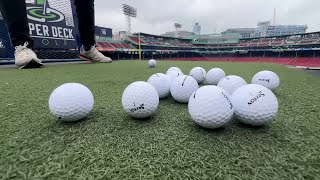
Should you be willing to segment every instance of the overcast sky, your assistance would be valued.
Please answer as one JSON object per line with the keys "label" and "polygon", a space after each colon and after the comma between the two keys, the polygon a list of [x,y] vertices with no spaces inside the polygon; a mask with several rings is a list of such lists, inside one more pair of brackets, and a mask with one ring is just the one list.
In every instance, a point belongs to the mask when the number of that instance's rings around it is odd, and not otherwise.
{"label": "overcast sky", "polygon": [[275,7],[277,9],[276,24],[296,24],[303,25],[307,24],[309,27],[308,32],[315,31],[320,31],[320,0],[95,0],[96,18],[96,25],[112,28],[114,31],[127,30],[126,19],[122,12],[121,4],[125,3],[138,9],[138,18],[132,20],[132,32],[142,32],[156,34],[162,34],[168,31],[174,31],[173,23],[177,22],[182,24],[182,30],[192,31],[193,26],[195,22],[199,22],[202,27],[202,33],[211,33],[224,31],[229,28],[246,27],[256,27],[257,22],[264,21],[273,20],[273,12]]}

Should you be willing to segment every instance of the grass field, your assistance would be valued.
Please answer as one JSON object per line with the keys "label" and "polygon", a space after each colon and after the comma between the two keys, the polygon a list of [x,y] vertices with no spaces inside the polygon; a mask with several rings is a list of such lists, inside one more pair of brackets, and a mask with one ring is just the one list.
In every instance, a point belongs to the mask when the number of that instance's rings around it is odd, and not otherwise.
{"label": "grass field", "polygon": [[[110,64],[87,64],[53,65],[40,69],[21,70],[15,69],[0,69],[0,179],[320,179],[320,78],[310,75],[300,70],[290,69],[280,65],[240,63],[184,62],[158,62],[158,67],[154,69],[149,69],[146,62],[128,61],[123,61]],[[214,67],[219,67],[225,70],[227,74],[240,75],[249,82],[256,72],[267,69],[275,72],[281,77],[281,86],[275,93],[278,98],[280,107],[276,121],[270,125],[262,128],[255,128],[246,126],[233,121],[226,128],[217,130],[205,130],[195,125],[188,114],[187,105],[176,103],[170,98],[161,101],[157,113],[148,120],[132,120],[124,111],[121,104],[122,93],[126,86],[135,81],[146,81],[152,73],[165,72],[170,66],[178,66],[187,74],[194,66],[201,66],[208,70]],[[93,113],[84,121],[72,124],[61,123],[52,117],[48,109],[48,99],[52,91],[58,86],[68,82],[79,82],[90,88],[95,97],[95,105]]]}

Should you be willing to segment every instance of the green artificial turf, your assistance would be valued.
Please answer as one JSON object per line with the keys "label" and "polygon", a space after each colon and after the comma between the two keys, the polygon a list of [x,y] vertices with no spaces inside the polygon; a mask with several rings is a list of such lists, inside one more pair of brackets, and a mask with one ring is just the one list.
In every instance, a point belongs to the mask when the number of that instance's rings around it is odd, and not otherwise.
{"label": "green artificial turf", "polygon": [[[291,69],[278,65],[251,63],[176,62],[158,61],[158,68],[148,69],[146,61],[123,61],[110,64],[87,64],[53,65],[40,69],[19,70],[14,68],[0,70],[0,179],[184,179],[320,179],[320,77],[309,75],[301,70]],[[214,67],[219,67],[225,70],[228,75],[240,75],[249,82],[254,74],[261,70],[271,70],[277,73],[281,79],[281,86],[275,93],[279,101],[279,111],[276,121],[270,125],[262,128],[255,128],[243,125],[235,121],[231,122],[226,128],[217,130],[206,130],[195,125],[188,114],[187,105],[175,103],[171,98],[161,100],[159,108],[155,115],[146,120],[133,120],[124,112],[121,102],[122,93],[126,86],[135,81],[146,81],[153,73],[164,72],[171,66],[177,66],[187,73],[195,66],[201,66],[208,70]],[[76,82],[84,84],[91,89],[95,98],[95,106],[91,115],[84,121],[71,124],[62,123],[52,117],[48,108],[48,99],[52,91],[58,86],[68,82]]]}

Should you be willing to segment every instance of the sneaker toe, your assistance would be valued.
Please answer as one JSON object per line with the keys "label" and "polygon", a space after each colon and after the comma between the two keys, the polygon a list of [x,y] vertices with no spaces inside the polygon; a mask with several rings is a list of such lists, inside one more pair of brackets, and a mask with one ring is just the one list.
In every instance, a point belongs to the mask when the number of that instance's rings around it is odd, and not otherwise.
{"label": "sneaker toe", "polygon": [[112,61],[112,59],[108,57],[103,58],[100,62],[105,63],[111,63]]}

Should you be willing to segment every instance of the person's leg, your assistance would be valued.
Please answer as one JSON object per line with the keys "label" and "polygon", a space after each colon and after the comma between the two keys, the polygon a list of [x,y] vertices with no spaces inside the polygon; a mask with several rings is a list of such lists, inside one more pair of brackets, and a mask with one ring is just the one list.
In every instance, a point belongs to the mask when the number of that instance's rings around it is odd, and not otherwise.
{"label": "person's leg", "polygon": [[33,40],[30,38],[29,31],[27,16],[26,8],[26,4],[24,0],[0,0],[0,11],[7,25],[11,40],[12,45],[15,46],[23,45],[26,42],[28,42],[28,47],[33,47]]}
{"label": "person's leg", "polygon": [[76,11],[77,13],[79,30],[81,42],[84,47],[86,51],[90,50],[91,48],[95,43],[95,35],[94,37],[95,30],[95,26],[94,7],[94,0],[74,0],[74,3],[76,7]]}
{"label": "person's leg", "polygon": [[94,6],[94,0],[74,0],[74,3],[76,7],[80,37],[81,42],[83,46],[81,49],[82,49],[80,53],[80,58],[86,60],[96,63],[96,62],[107,63],[112,62],[111,58],[106,57],[95,48],[95,27]]}
{"label": "person's leg", "polygon": [[36,68],[42,66],[41,60],[38,59],[36,54],[29,48],[33,48],[33,40],[30,38],[29,31],[25,0],[0,0],[0,11],[5,21],[8,28],[9,33],[12,45],[15,47],[15,64],[20,68]]}

